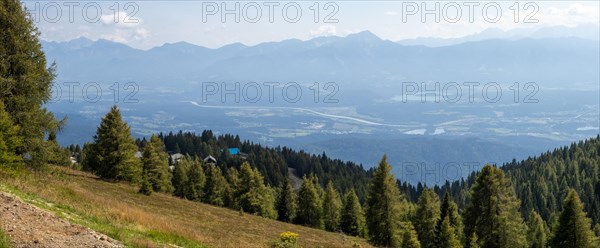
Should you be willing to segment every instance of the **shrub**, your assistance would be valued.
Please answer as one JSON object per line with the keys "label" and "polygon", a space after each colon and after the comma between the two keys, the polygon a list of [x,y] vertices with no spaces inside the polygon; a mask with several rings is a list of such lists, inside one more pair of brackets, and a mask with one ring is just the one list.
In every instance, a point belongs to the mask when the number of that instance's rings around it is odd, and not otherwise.
{"label": "shrub", "polygon": [[296,244],[297,244],[297,242],[299,235],[295,233],[289,232],[285,232],[280,234],[280,241],[285,243]]}
{"label": "shrub", "polygon": [[301,247],[297,244],[299,235],[295,233],[291,232],[284,232],[279,235],[280,239],[277,241],[272,241],[270,247],[275,248],[297,248]]}

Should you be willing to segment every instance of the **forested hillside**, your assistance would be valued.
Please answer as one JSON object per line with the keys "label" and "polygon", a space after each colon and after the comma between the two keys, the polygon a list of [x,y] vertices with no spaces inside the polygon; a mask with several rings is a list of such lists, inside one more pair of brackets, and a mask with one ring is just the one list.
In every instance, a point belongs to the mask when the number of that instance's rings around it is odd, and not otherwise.
{"label": "forested hillside", "polygon": [[[570,188],[574,189],[580,195],[586,211],[594,224],[600,223],[600,176],[599,172],[600,162],[600,136],[586,140],[574,143],[569,146],[560,148],[520,161],[513,161],[505,164],[500,167],[510,179],[518,197],[521,201],[521,211],[526,219],[531,210],[538,212],[545,221],[552,221],[562,208],[562,202],[568,194]],[[479,173],[474,173],[465,180],[445,184],[440,187],[435,187],[435,191],[441,195],[447,190],[452,193],[453,198],[458,202],[459,206],[465,206],[468,198],[468,188],[474,183],[474,179]],[[418,197],[422,189],[422,185],[415,188],[403,184],[406,191],[413,197]]]}
{"label": "forested hillside", "polygon": [[[201,135],[185,132],[162,134],[157,135],[164,141],[167,151],[189,155],[201,160],[210,155],[216,158],[218,167],[224,172],[231,167],[239,169],[243,162],[247,162],[264,176],[266,183],[275,187],[281,184],[288,176],[288,167],[295,169],[298,177],[310,174],[318,176],[321,186],[325,187],[330,180],[338,191],[346,192],[353,188],[360,199],[364,198],[370,174],[361,165],[327,157],[325,153],[318,155],[310,154],[303,151],[298,151],[285,147],[270,148],[246,140],[242,141],[239,136],[228,134],[215,136],[211,130],[204,130]],[[228,148],[237,148],[244,156],[229,154]],[[137,143],[142,149],[147,141],[138,139]]]}
{"label": "forested hillside", "polygon": [[518,197],[522,200],[522,212],[529,212],[532,208],[539,213],[544,219],[548,220],[558,211],[562,210],[562,202],[567,196],[570,188],[575,189],[580,196],[586,211],[594,224],[600,223],[600,136],[593,139],[577,142],[568,147],[563,147],[520,162],[515,161],[505,164],[503,168],[514,183]]}
{"label": "forested hillside", "polygon": [[[287,175],[286,165],[297,170],[299,178],[309,173],[315,175],[320,179],[321,186],[325,187],[330,180],[338,191],[345,192],[353,188],[362,202],[372,171],[365,171],[361,165],[329,158],[326,154],[314,155],[284,147],[271,148],[262,146],[229,134],[215,136],[208,129],[200,136],[190,133],[172,133],[159,135],[169,151],[179,152],[203,158],[209,155],[216,156],[224,172],[229,167],[239,168],[245,160],[265,176],[266,184],[278,186]],[[594,224],[600,223],[600,176],[599,172],[600,156],[600,136],[591,139],[574,143],[568,147],[563,147],[520,161],[513,161],[500,166],[510,179],[518,197],[521,201],[521,213],[529,213],[532,209],[539,213],[544,220],[548,221],[560,211],[562,203],[570,188],[575,189],[579,194],[587,212]],[[478,173],[474,173],[466,179],[432,187],[441,197],[447,189],[453,198],[461,208],[466,206],[469,189]],[[401,190],[411,202],[416,202],[426,186],[422,184],[413,185],[398,181]],[[247,159],[229,155],[226,148],[238,146],[241,152],[248,154]],[[143,141],[138,139],[138,144],[143,147]]]}

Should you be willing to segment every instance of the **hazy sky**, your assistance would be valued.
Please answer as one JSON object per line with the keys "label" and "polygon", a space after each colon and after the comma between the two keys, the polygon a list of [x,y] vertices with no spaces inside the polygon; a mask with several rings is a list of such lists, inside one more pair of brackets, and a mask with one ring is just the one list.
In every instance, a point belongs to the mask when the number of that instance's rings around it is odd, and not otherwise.
{"label": "hazy sky", "polygon": [[[316,36],[331,35],[343,36],[361,31],[368,30],[384,39],[397,40],[421,37],[439,37],[446,38],[466,36],[492,27],[506,30],[518,28],[527,29],[558,25],[572,26],[586,24],[598,25],[600,9],[598,1],[549,1],[519,2],[517,7],[514,1],[479,2],[419,1],[344,1],[340,2],[312,1],[279,2],[221,1],[208,2],[194,1],[149,1],[127,2],[103,1],[24,1],[25,5],[31,10],[44,40],[61,41],[82,37],[93,39],[106,39],[127,44],[133,47],[146,49],[168,43],[184,41],[213,48],[236,42],[252,45],[257,43],[295,38],[305,40]],[[299,8],[301,15],[297,14]]]}

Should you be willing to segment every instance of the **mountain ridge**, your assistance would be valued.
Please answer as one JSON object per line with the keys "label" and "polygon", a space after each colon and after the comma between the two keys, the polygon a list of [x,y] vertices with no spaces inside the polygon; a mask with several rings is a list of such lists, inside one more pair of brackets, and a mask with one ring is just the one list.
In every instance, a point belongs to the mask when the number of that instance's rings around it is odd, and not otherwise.
{"label": "mountain ridge", "polygon": [[[381,39],[368,31],[344,37],[321,37],[305,41],[293,39],[284,41],[263,43],[253,46],[234,44],[212,49],[183,42],[168,44],[148,50],[139,50],[120,43],[102,40],[92,42],[82,39],[65,42],[41,42],[49,60],[58,62],[58,81],[77,80],[90,80],[113,82],[126,80],[153,84],[165,82],[184,81],[202,82],[212,78],[221,81],[273,81],[321,81],[350,82],[354,85],[361,81],[375,81],[389,82],[405,80],[436,81],[442,78],[453,79],[471,75],[471,80],[487,81],[522,80],[555,83],[569,81],[598,82],[596,70],[599,64],[597,42],[576,37],[508,40],[497,39],[468,42],[444,47],[408,46]],[[586,66],[574,66],[576,61]],[[509,78],[504,71],[512,71]],[[575,70],[578,74],[568,73]]]}

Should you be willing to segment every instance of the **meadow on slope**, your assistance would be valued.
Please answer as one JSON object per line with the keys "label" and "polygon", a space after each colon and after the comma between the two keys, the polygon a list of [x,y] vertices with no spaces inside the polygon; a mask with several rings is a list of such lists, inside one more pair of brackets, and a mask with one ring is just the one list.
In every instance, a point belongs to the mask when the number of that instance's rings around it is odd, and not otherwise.
{"label": "meadow on slope", "polygon": [[164,194],[155,193],[150,196],[139,194],[137,188],[127,184],[102,181],[92,174],[59,167],[50,167],[50,173],[28,173],[0,170],[0,191],[5,191],[16,195],[26,202],[48,210],[71,222],[83,225],[102,233],[133,247],[157,247],[173,245],[184,247],[268,247],[270,242],[279,239],[279,233],[289,231],[299,234],[299,244],[303,247],[370,247],[365,240],[336,233],[285,223],[227,209],[182,199]]}

